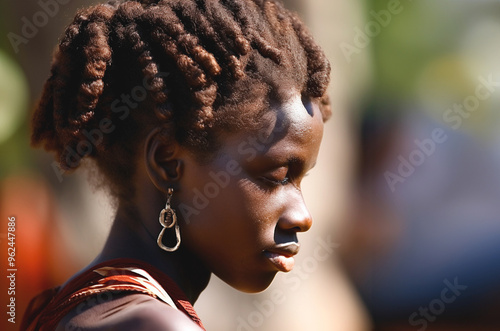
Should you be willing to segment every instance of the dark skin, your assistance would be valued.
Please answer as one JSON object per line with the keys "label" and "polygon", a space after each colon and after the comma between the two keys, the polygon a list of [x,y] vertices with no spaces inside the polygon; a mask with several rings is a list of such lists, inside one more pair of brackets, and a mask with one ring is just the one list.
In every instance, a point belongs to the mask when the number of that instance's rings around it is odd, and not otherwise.
{"label": "dark skin", "polygon": [[[316,162],[323,131],[323,120],[316,102],[302,100],[298,92],[289,92],[282,102],[277,102],[266,114],[262,128],[255,132],[240,132],[220,136],[221,147],[211,161],[201,165],[190,151],[173,141],[165,141],[154,128],[145,141],[143,153],[139,154],[137,175],[132,179],[137,191],[135,200],[128,203],[121,202],[112,228],[104,249],[92,265],[116,258],[135,258],[149,263],[170,276],[186,294],[193,304],[207,285],[212,272],[238,290],[255,293],[268,287],[278,271],[289,271],[293,265],[293,256],[296,252],[277,252],[276,248],[278,244],[298,243],[297,233],[306,231],[312,226],[312,220],[304,201],[300,188],[301,180]],[[125,330],[199,330],[198,326],[182,313],[155,299],[141,294],[120,296],[106,303],[90,307],[82,313],[72,312],[60,322],[58,330],[64,330],[69,323],[76,328],[98,330],[118,329]],[[180,222],[182,242],[178,250],[171,253],[161,250],[156,243],[156,237],[162,228],[158,221],[158,213],[165,205],[167,188],[174,188],[172,205],[176,210]],[[197,192],[203,192],[209,186],[208,204],[196,204]],[[105,314],[121,304],[125,308],[118,313]]]}

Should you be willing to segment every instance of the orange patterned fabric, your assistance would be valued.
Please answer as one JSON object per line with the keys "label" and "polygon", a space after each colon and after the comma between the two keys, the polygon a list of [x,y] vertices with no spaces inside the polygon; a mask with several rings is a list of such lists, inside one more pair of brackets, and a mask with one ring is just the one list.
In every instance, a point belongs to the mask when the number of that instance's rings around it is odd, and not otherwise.
{"label": "orange patterned fabric", "polygon": [[132,293],[141,293],[149,295],[170,305],[182,311],[187,315],[204,330],[203,326],[194,309],[182,291],[173,280],[154,267],[142,261],[129,259],[115,259],[95,266],[84,272],[62,288],[58,287],[43,292],[31,301],[21,325],[21,330],[33,331],[31,330],[50,331],[55,329],[62,318],[72,310],[92,296],[107,292],[128,291]]}

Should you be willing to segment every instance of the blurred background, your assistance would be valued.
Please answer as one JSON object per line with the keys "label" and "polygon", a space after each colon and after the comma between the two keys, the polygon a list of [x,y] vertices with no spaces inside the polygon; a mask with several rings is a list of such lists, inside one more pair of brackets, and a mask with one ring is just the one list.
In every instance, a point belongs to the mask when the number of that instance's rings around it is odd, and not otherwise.
{"label": "blurred background", "polygon": [[[318,164],[304,184],[304,193],[315,222],[311,231],[301,236],[303,247],[292,273],[279,275],[267,291],[253,295],[240,293],[214,278],[195,306],[208,330],[331,330],[354,331],[377,330],[500,330],[500,175],[500,111],[500,2],[492,0],[387,0],[287,0],[287,7],[299,12],[329,57],[333,67],[330,91],[334,113],[327,125]],[[49,71],[51,54],[59,36],[78,8],[98,1],[22,1],[6,0],[0,2],[0,209],[1,307],[7,305],[7,217],[16,217],[16,325],[9,324],[3,311],[0,323],[1,330],[17,330],[24,310],[30,298],[44,289],[60,284],[92,260],[101,249],[114,214],[105,196],[89,187],[83,171],[68,176],[55,168],[51,155],[29,147],[29,118]],[[56,7],[47,7],[45,3],[57,3]]]}

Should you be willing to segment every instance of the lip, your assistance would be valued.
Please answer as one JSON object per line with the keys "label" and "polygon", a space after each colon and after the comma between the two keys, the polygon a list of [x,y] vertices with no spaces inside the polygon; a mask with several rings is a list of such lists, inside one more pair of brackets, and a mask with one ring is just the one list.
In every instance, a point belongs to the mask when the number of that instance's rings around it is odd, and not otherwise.
{"label": "lip", "polygon": [[264,254],[269,261],[280,271],[284,272],[288,272],[292,270],[294,266],[295,262],[293,256],[299,252],[300,248],[300,244],[296,242],[289,242],[276,245],[268,249],[264,250]]}

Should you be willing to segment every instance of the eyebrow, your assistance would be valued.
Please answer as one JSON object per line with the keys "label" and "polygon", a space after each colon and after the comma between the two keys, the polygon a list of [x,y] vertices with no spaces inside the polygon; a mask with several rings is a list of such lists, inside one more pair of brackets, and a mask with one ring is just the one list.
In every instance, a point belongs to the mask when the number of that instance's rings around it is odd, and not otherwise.
{"label": "eyebrow", "polygon": [[308,171],[314,168],[317,162],[316,159],[310,168],[309,169],[305,169],[306,164],[305,160],[299,158],[295,156],[291,156],[289,157],[288,157],[286,162],[289,168],[301,169],[303,171],[307,170]]}
{"label": "eyebrow", "polygon": [[304,165],[305,161],[295,156],[289,156],[287,159],[287,164],[292,165]]}
{"label": "eyebrow", "polygon": [[317,160],[314,160],[314,162],[310,168],[306,170],[306,160],[303,159],[294,155],[290,155],[284,159],[280,160],[274,157],[270,156],[265,152],[259,152],[256,157],[253,161],[261,165],[265,164],[264,168],[274,168],[278,164],[281,166],[285,166],[296,171],[300,169],[300,172],[307,172],[314,168],[317,164]]}

